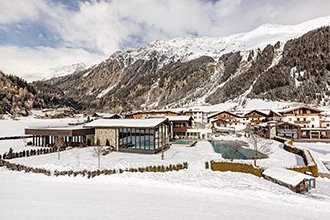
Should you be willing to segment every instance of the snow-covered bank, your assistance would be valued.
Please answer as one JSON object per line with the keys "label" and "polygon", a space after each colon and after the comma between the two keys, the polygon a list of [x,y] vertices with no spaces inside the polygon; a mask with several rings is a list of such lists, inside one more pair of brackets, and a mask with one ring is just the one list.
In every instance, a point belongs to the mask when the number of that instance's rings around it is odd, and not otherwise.
{"label": "snow-covered bank", "polygon": [[[101,169],[114,169],[189,162],[188,169],[163,173],[129,173],[115,174],[108,176],[103,175],[89,179],[79,175],[75,177],[62,176],[56,177],[37,174],[10,171],[4,167],[0,167],[0,209],[0,219],[112,219],[266,219],[327,219],[330,214],[330,179],[316,178],[316,189],[312,189],[308,194],[304,195],[297,194],[286,188],[250,174],[227,172],[214,172],[205,168],[205,162],[212,160],[223,160],[220,154],[215,153],[209,142],[198,142],[195,147],[182,147],[174,146],[165,152],[165,160],[161,160],[161,154],[147,155],[113,152],[101,158]],[[97,170],[97,158],[92,155],[92,147],[61,152],[61,159],[57,160],[57,153],[10,160],[11,162],[53,170],[81,170],[86,169]],[[302,160],[295,155],[284,151],[281,143],[273,141],[270,147],[273,153],[266,159],[261,159],[257,161],[258,166],[268,167],[272,166],[283,167],[299,165]],[[0,134],[22,135],[25,127],[33,125],[44,125],[56,123],[65,124],[70,119],[52,120],[38,120],[30,118],[17,121],[7,120],[1,121]],[[23,142],[10,145],[17,149],[25,149]],[[8,150],[8,142],[0,142],[1,150]],[[237,137],[223,135],[222,139],[233,139]],[[253,163],[253,160],[234,160],[246,163]],[[328,155],[327,151],[323,149],[323,156]]]}
{"label": "snow-covered bank", "polygon": [[[196,179],[198,175],[181,171],[170,174],[125,174],[108,177],[102,176],[90,180],[79,177],[74,178],[64,177],[58,178],[32,174],[16,173],[0,168],[0,192],[2,196],[0,218],[5,219],[107,219],[203,219],[318,219],[324,219],[330,214],[329,199],[323,196],[301,196],[277,185],[251,175],[226,172],[219,172],[205,171],[204,179]],[[190,177],[190,182],[179,182],[182,177],[186,178]]]}

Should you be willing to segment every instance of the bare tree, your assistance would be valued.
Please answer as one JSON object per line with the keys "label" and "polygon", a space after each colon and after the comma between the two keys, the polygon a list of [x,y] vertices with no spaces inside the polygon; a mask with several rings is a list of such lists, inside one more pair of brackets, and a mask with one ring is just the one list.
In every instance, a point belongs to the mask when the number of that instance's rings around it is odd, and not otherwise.
{"label": "bare tree", "polygon": [[263,138],[260,136],[259,131],[258,129],[254,129],[250,127],[249,129],[248,127],[249,140],[250,144],[252,144],[254,151],[254,166],[257,166],[257,159],[262,158],[268,157],[271,153],[273,153],[270,147],[271,143],[272,144],[270,140]]}
{"label": "bare tree", "polygon": [[93,148],[92,154],[93,156],[98,158],[98,168],[100,168],[100,164],[101,156],[103,152],[103,146],[97,146]]}
{"label": "bare tree", "polygon": [[57,150],[58,154],[58,160],[60,160],[60,149],[65,146],[65,144],[62,136],[57,136],[55,139],[55,143],[54,145]]}

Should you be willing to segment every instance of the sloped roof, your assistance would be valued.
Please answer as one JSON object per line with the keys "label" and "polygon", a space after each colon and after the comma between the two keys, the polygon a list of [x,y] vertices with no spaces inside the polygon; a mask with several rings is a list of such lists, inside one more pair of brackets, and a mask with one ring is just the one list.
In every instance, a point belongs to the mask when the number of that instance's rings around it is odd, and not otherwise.
{"label": "sloped roof", "polygon": [[282,113],[285,113],[299,109],[303,109],[303,108],[312,110],[313,111],[317,112],[321,112],[325,111],[314,107],[306,106],[298,106],[300,107],[295,107],[287,109],[282,111]]}
{"label": "sloped roof", "polygon": [[119,117],[120,119],[121,116],[117,114],[106,113],[96,112],[92,115],[95,117],[96,116],[104,118],[106,118]]}
{"label": "sloped roof", "polygon": [[207,117],[208,119],[221,114],[224,113],[226,113],[238,118],[240,118],[242,117],[234,113],[227,111],[222,111],[220,112],[219,112],[212,114]]}
{"label": "sloped roof", "polygon": [[160,110],[153,110],[139,111],[133,112],[132,115],[137,114],[144,114],[155,113],[159,113],[159,114],[163,113],[167,113],[169,112],[178,114],[182,111],[170,109],[162,109]]}
{"label": "sloped roof", "polygon": [[250,114],[250,113],[255,112],[264,116],[267,117],[269,113],[269,110],[267,111],[253,110],[249,112],[244,115],[246,116]]}
{"label": "sloped roof", "polygon": [[283,115],[281,113],[274,110],[269,110],[268,116],[269,116],[273,113],[276,115],[281,117]]}

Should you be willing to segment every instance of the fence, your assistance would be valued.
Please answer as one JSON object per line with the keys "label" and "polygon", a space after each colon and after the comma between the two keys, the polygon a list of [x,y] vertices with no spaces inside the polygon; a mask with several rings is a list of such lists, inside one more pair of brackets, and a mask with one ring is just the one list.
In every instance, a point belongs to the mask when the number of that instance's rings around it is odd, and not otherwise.
{"label": "fence", "polygon": [[12,159],[24,157],[28,157],[40,155],[45,154],[53,153],[59,151],[63,151],[67,149],[64,147],[62,147],[58,149],[56,148],[44,148],[25,150],[27,151],[14,152],[14,151],[11,147],[8,152],[5,153],[1,156],[0,154],[0,159]]}

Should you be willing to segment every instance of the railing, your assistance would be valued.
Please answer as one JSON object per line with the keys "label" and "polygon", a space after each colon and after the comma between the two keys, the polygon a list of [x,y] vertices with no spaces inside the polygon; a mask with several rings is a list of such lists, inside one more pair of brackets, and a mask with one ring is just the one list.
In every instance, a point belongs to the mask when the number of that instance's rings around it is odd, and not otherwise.
{"label": "railing", "polygon": [[173,132],[186,132],[188,128],[173,128]]}
{"label": "railing", "polygon": [[311,121],[309,120],[304,121],[300,121],[296,120],[295,122],[294,120],[294,124],[310,124]]}
{"label": "railing", "polygon": [[297,129],[278,129],[277,131],[280,133],[297,133]]}

